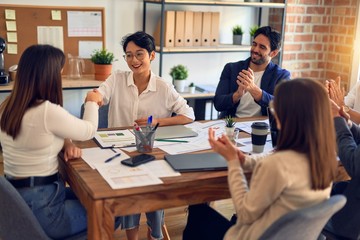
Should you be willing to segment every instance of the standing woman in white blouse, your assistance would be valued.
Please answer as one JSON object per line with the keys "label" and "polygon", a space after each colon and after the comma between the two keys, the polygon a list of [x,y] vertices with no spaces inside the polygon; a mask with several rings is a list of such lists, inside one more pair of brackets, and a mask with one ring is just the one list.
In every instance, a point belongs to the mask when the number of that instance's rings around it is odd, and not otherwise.
{"label": "standing woman in white blouse", "polygon": [[9,97],[1,104],[0,109],[1,118],[0,123],[1,128],[0,137],[3,152],[5,177],[19,192],[31,209],[48,236],[54,239],[62,239],[84,231],[87,227],[87,216],[86,211],[74,194],[71,189],[65,186],[58,173],[58,154],[63,148],[65,160],[67,161],[81,156],[81,150],[73,145],[69,139],[79,140],[81,141],[91,139],[97,130],[98,120],[98,104],[100,100],[95,93],[89,93],[86,98],[84,120],[79,119],[67,112],[62,106],[63,102],[61,73],[65,62],[65,56],[61,50],[49,45],[33,45],[26,49],[20,59],[16,78],[13,89]]}

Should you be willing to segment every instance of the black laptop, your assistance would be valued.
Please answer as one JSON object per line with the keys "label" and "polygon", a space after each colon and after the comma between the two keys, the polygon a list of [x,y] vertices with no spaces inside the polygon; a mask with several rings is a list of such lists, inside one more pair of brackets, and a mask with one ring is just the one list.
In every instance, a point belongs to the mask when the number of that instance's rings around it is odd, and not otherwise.
{"label": "black laptop", "polygon": [[206,171],[221,170],[227,170],[227,163],[225,159],[219,154],[215,153],[200,153],[198,154],[183,154],[169,155],[165,155],[165,159],[174,170],[180,172]]}

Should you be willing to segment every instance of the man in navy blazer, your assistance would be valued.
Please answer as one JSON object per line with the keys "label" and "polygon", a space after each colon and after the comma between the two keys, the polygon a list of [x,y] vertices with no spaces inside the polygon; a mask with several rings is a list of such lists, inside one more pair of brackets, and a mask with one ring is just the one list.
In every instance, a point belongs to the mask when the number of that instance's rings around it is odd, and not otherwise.
{"label": "man in navy blazer", "polygon": [[267,115],[267,108],[269,103],[273,98],[273,93],[276,85],[283,80],[290,80],[290,75],[289,71],[282,69],[277,65],[271,61],[278,53],[281,47],[281,35],[270,27],[266,26],[258,29],[255,33],[250,52],[251,56],[244,61],[235,62],[226,64],[222,72],[216,91],[214,99],[214,105],[217,111],[221,111],[220,118],[227,116],[245,117]]}

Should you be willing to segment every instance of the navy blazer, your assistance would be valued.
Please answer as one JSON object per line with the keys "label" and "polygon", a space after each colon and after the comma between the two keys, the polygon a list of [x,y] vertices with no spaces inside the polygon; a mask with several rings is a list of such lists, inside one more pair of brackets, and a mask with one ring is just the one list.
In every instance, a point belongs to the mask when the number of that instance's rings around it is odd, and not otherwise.
{"label": "navy blazer", "polygon": [[[239,88],[236,82],[238,74],[243,70],[249,68],[250,58],[249,58],[244,61],[235,62],[226,64],[222,72],[216,91],[214,99],[214,105],[217,111],[220,111],[220,118],[223,118],[228,115],[235,116],[237,108],[241,100],[234,104],[232,98],[233,93]],[[273,95],[276,84],[277,84],[283,80],[290,80],[290,75],[289,71],[280,68],[279,66],[272,62],[270,62],[265,70],[262,78],[260,87],[262,90],[262,99],[258,103],[261,107],[261,111],[262,115],[267,116],[267,109],[269,102],[273,99]]]}
{"label": "navy blazer", "polygon": [[341,189],[343,192],[338,191],[336,183],[332,193],[346,195],[347,201],[344,207],[331,218],[332,227],[337,235],[351,239],[360,239],[360,166],[360,127],[354,123],[350,130],[342,117],[336,117],[334,120],[336,130],[338,150],[338,155],[342,164],[351,178],[350,182],[345,182],[345,189]]}

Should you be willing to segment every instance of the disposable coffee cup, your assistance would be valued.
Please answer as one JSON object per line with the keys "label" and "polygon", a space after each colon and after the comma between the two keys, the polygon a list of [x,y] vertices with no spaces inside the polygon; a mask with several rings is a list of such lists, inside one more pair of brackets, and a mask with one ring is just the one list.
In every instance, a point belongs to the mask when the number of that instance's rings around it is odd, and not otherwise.
{"label": "disposable coffee cup", "polygon": [[135,131],[135,133],[136,147],[138,152],[143,153],[151,152],[153,150],[153,146],[155,137],[155,131],[151,130],[149,130],[145,127],[140,131]]}
{"label": "disposable coffee cup", "polygon": [[252,151],[255,153],[261,153],[264,151],[264,147],[266,142],[269,126],[267,123],[263,122],[254,122],[251,126],[252,130],[251,134],[252,144]]}

